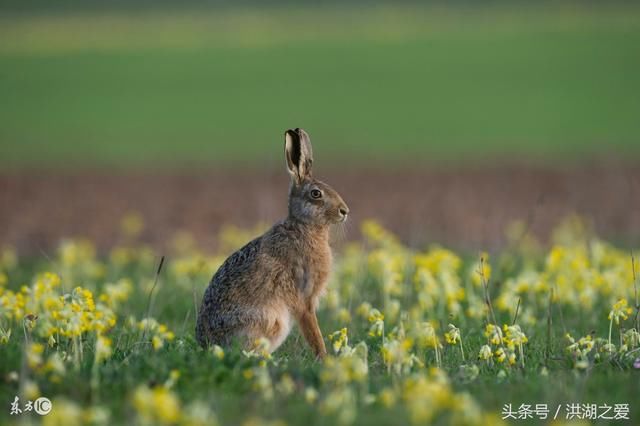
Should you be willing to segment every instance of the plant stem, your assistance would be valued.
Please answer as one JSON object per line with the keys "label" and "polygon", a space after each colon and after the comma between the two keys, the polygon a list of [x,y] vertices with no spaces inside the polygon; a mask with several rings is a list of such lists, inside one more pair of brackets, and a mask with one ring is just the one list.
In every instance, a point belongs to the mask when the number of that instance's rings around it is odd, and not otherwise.
{"label": "plant stem", "polygon": [[640,305],[637,286],[637,282],[635,270],[635,259],[634,254],[632,249],[631,251],[631,257],[632,275],[634,287],[635,299],[635,306],[636,312],[635,317],[634,324],[636,331],[640,331]]}
{"label": "plant stem", "polygon": [[439,369],[440,367],[440,358],[438,348],[438,340],[435,334],[434,333],[433,340],[433,344],[435,352],[436,362],[436,363]]}
{"label": "plant stem", "polygon": [[611,336],[612,332],[613,316],[610,320],[609,332],[608,337],[608,347],[610,353],[611,351]]}

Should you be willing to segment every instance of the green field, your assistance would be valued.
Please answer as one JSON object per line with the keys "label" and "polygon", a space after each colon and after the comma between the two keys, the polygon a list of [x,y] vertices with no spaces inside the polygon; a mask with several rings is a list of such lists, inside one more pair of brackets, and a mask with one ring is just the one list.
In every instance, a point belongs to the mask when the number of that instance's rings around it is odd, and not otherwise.
{"label": "green field", "polygon": [[121,167],[247,164],[280,165],[283,129],[299,126],[308,129],[323,159],[374,164],[410,160],[415,162],[517,156],[565,161],[601,154],[618,157],[640,154],[640,54],[640,9],[632,6],[598,7],[452,8],[401,6],[397,7],[302,9],[283,8],[226,10],[134,11],[0,14],[0,164],[5,168],[42,165],[117,166]]}

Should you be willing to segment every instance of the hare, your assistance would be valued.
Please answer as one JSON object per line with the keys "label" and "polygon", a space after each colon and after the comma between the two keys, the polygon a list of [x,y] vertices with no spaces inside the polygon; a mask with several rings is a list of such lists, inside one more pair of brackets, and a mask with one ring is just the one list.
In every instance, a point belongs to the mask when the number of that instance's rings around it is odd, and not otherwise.
{"label": "hare", "polygon": [[290,331],[294,320],[298,323],[303,335],[317,357],[322,359],[327,353],[318,323],[316,313],[319,299],[325,290],[332,263],[332,254],[329,242],[329,230],[331,225],[346,221],[349,209],[339,194],[328,185],[312,177],[313,156],[311,143],[308,135],[304,130],[298,128],[285,131],[285,155],[287,168],[291,178],[288,205],[288,216],[261,236],[251,241],[228,258],[214,275],[204,294],[196,325],[196,338],[202,347],[215,344],[227,347],[233,340],[238,339],[246,346],[250,346],[257,338],[266,338],[269,343],[269,351],[273,352],[283,343]]}

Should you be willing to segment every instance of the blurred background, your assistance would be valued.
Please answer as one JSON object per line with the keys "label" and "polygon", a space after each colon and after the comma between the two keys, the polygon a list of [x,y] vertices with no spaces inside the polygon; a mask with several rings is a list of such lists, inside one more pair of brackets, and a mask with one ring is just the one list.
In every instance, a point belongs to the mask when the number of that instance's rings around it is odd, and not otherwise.
{"label": "blurred background", "polygon": [[638,244],[640,233],[640,8],[635,2],[516,2],[236,1],[14,1],[0,0],[0,244],[14,244],[21,252],[43,253],[65,236],[87,236],[103,247],[113,243],[121,217],[135,211],[145,219],[144,239],[159,247],[177,230],[194,232],[204,247],[212,244],[221,225],[231,223],[244,226],[275,221],[285,215],[288,179],[283,160],[283,131],[300,126],[310,133],[314,146],[316,174],[339,190],[353,211],[347,235],[356,235],[361,219],[376,218],[414,247],[438,243],[469,251],[506,245],[505,229],[516,219],[544,240],[550,228],[572,212],[584,216],[597,232],[622,244]]}

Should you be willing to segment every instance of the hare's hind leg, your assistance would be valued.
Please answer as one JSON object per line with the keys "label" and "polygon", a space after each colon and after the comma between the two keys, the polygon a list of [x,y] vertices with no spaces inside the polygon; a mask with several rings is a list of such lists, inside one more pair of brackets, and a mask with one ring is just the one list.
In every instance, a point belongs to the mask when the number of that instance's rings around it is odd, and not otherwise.
{"label": "hare's hind leg", "polygon": [[277,310],[277,315],[273,317],[273,321],[269,323],[266,329],[266,336],[269,340],[271,344],[270,349],[271,352],[275,351],[284,341],[290,332],[292,324],[291,315],[285,307],[281,309]]}
{"label": "hare's hind leg", "polygon": [[248,350],[254,349],[258,340],[264,338],[269,341],[269,352],[276,350],[283,342],[291,330],[291,317],[286,307],[269,307],[271,308],[254,310],[250,309],[240,312],[228,312],[223,314],[217,313],[199,321],[196,331],[196,336],[200,344],[206,347],[214,344],[226,347],[231,345],[234,341],[238,341],[242,347]]}
{"label": "hare's hind leg", "polygon": [[259,318],[255,318],[251,325],[245,328],[246,337],[250,348],[254,347],[257,340],[263,338],[269,340],[269,352],[275,351],[284,341],[290,332],[292,323],[291,316],[285,306],[280,307],[271,307],[263,310],[260,314]]}

